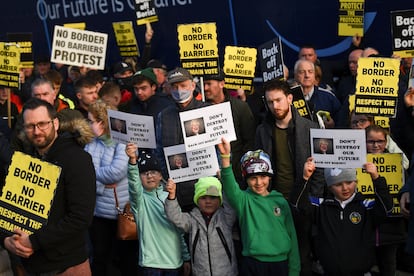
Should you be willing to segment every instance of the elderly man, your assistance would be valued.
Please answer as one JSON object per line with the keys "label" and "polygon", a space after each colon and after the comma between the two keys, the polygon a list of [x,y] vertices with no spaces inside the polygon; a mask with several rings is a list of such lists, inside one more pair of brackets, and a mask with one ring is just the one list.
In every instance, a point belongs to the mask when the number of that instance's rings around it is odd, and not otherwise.
{"label": "elderly man", "polygon": [[341,108],[341,104],[334,94],[328,90],[319,87],[315,85],[315,66],[313,62],[307,60],[299,59],[295,64],[294,71],[295,75],[295,79],[301,86],[304,97],[307,102],[310,108],[314,119],[316,119],[316,112],[321,111],[329,112],[330,116],[324,116],[324,121],[325,127],[329,128],[333,128],[335,125],[335,121],[337,114]]}

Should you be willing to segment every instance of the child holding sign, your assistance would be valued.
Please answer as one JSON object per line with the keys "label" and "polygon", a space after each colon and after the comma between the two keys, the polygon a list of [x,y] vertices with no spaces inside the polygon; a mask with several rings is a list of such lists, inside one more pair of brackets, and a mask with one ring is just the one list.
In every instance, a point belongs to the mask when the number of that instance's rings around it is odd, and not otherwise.
{"label": "child holding sign", "polygon": [[[374,185],[375,192],[375,198],[367,199],[360,193],[356,189],[357,184],[356,169],[326,168],[324,172],[327,185],[330,192],[325,198],[312,198],[312,203],[316,206],[315,215],[315,247],[316,253],[322,265],[326,275],[362,275],[367,272],[369,272],[374,261],[375,247],[375,227],[392,209],[392,200],[388,191],[385,178],[379,176],[376,166],[372,163],[367,163],[363,165],[368,174],[370,174]],[[304,165],[309,167],[313,161],[309,159]]]}
{"label": "child holding sign", "polygon": [[138,158],[137,153],[138,147],[132,143],[127,143],[126,152],[129,158],[128,171],[128,179],[131,207],[137,224],[139,236],[139,264],[143,269],[144,275],[161,275],[178,276],[180,267],[184,264],[184,268],[188,274],[190,269],[189,264],[190,257],[181,231],[166,218],[164,206],[168,193],[164,191],[161,183],[162,179],[161,169],[159,164],[154,155],[142,151]]}
{"label": "child holding sign", "polygon": [[280,192],[268,190],[273,172],[268,155],[261,150],[247,152],[243,156],[241,162],[242,175],[246,180],[249,188],[245,191],[241,190],[235,179],[230,162],[230,143],[223,138],[218,146],[222,159],[222,166],[221,173],[224,190],[230,204],[236,211],[240,225],[243,248],[242,254],[243,258],[241,275],[253,275],[257,276],[274,275],[286,276],[299,275],[300,269],[300,260],[295,228],[289,205]]}
{"label": "child holding sign", "polygon": [[170,179],[166,186],[169,193],[165,208],[166,213],[168,218],[178,227],[189,234],[189,243],[192,259],[192,269],[193,275],[237,275],[237,261],[232,239],[232,229],[236,216],[232,208],[225,201],[223,204],[222,186],[219,180],[215,177],[203,177],[199,179],[195,185],[194,201],[197,206],[189,213],[182,213],[176,198],[176,184]]}

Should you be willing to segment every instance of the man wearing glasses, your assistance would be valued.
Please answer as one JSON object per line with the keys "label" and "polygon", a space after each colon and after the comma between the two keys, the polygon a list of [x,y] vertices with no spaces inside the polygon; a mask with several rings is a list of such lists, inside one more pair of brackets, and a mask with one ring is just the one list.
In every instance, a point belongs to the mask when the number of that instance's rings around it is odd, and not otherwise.
{"label": "man wearing glasses", "polygon": [[14,230],[15,234],[4,239],[4,246],[15,255],[20,256],[23,266],[30,275],[53,275],[63,273],[70,275],[91,275],[85,241],[86,234],[93,215],[95,199],[95,171],[89,154],[85,152],[71,135],[58,135],[59,123],[56,111],[52,105],[45,101],[32,97],[23,107],[23,129],[25,137],[32,146],[32,150],[25,152],[62,168],[47,224],[30,235],[18,229]]}

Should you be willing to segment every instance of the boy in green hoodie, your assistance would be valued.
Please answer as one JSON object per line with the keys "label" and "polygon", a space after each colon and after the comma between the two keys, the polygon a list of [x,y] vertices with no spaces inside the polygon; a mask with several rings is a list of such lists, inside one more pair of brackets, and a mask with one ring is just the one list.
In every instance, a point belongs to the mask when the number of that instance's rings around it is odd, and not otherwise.
{"label": "boy in green hoodie", "polygon": [[274,190],[270,191],[268,189],[273,173],[269,156],[261,150],[251,151],[244,154],[240,162],[243,177],[248,185],[248,189],[244,191],[240,189],[232,171],[230,160],[230,143],[224,139],[218,146],[222,160],[221,174],[224,191],[231,206],[236,210],[240,226],[243,249],[242,253],[243,259],[240,275],[279,275],[284,276],[299,275],[300,269],[300,260],[296,235],[293,220],[288,202],[284,198],[282,194]]}

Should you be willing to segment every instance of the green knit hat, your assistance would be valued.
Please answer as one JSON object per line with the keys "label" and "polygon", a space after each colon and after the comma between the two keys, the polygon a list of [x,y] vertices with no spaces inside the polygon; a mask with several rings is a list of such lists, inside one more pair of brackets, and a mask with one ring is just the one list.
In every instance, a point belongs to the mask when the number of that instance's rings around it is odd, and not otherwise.
{"label": "green knit hat", "polygon": [[220,204],[222,204],[222,186],[220,181],[215,177],[203,177],[198,180],[195,184],[195,188],[194,201],[197,206],[198,204],[198,199],[203,196],[215,196],[220,198]]}

